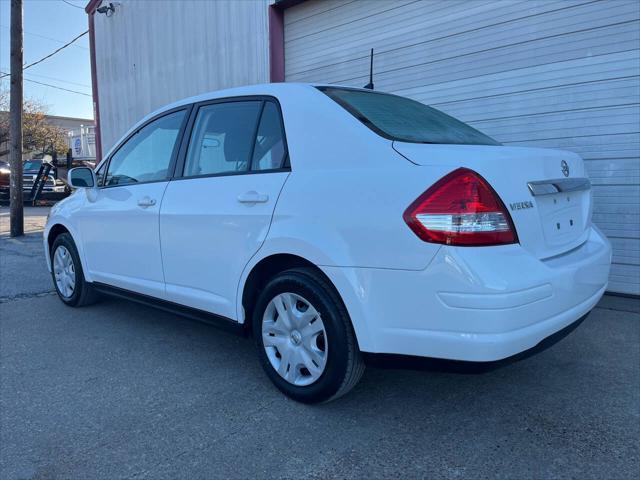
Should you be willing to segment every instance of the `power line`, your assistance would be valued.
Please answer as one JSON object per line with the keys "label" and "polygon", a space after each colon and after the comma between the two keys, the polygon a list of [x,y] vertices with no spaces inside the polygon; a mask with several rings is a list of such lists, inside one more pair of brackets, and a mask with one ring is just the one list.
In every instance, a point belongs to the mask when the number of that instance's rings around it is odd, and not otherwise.
{"label": "power line", "polygon": [[60,0],[64,3],[73,7],[78,8],[84,10],[84,8],[80,6],[74,4],[66,0]]}
{"label": "power line", "polygon": [[38,77],[56,81],[62,83],[64,83],[76,86],[88,88],[92,88],[91,87],[90,85],[74,82],[73,82],[55,77],[54,77],[38,74],[29,73],[29,76],[34,77]]}
{"label": "power line", "polygon": [[64,45],[60,47],[48,55],[24,67],[23,70],[25,70],[40,63],[56,54],[65,48],[66,48],[83,36],[88,33],[88,30],[80,34],[70,41]]}
{"label": "power line", "polygon": [[26,81],[37,84],[57,89],[72,93],[78,94],[89,97],[92,97],[92,95],[86,93],[73,90],[45,83],[29,79],[23,79]]}
{"label": "power line", "polygon": [[[83,32],[67,43],[44,57],[34,62],[23,67],[23,71],[27,69],[40,63],[56,54],[62,50],[66,48],[83,36],[88,33],[88,29],[87,31]],[[0,79],[10,75],[10,73],[5,73],[4,75],[0,76]]]}
{"label": "power line", "polygon": [[[68,92],[82,95],[90,97],[93,97],[91,96],[93,95],[82,92],[74,90],[68,89],[54,85],[41,82],[30,79],[28,79],[24,78],[24,82],[25,81],[37,84],[44,86],[53,88]],[[5,76],[10,75],[3,72],[1,72],[6,74],[2,76]]]}
{"label": "power line", "polygon": [[[80,83],[74,82],[60,78],[40,74],[36,74],[29,72],[29,77],[38,77],[50,80],[54,80],[54,81],[87,88],[91,88],[91,86],[87,84]],[[10,68],[0,66],[0,70],[4,70],[6,73]]]}
{"label": "power line", "polygon": [[[63,44],[65,43],[65,41],[47,36],[31,32],[25,30],[25,31],[22,32],[26,35],[28,35],[44,39],[58,43]],[[84,46],[78,45],[73,45],[73,47],[84,50],[88,50],[88,48]],[[8,30],[9,30],[9,27],[5,25],[0,25],[0,29],[1,28]]]}

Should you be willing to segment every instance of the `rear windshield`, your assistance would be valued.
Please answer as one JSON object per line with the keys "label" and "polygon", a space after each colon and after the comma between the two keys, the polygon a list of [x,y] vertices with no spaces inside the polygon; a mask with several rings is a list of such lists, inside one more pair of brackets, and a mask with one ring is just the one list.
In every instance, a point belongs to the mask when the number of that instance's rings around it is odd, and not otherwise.
{"label": "rear windshield", "polygon": [[413,100],[403,97],[389,94],[345,88],[327,87],[317,87],[323,92],[343,107],[368,127],[383,137],[393,140],[416,143],[451,144],[484,145],[501,145],[497,141],[466,124],[438,110]]}

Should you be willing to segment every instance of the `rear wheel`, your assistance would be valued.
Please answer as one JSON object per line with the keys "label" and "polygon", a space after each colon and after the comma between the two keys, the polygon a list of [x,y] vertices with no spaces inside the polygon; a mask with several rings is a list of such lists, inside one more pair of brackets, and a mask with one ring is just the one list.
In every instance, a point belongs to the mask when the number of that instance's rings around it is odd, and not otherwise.
{"label": "rear wheel", "polygon": [[298,268],[283,272],[272,279],[264,289],[257,302],[253,317],[253,330],[262,366],[275,385],[284,393],[294,399],[306,403],[315,403],[332,400],[346,393],[357,384],[364,370],[364,365],[346,309],[334,288],[320,274],[309,268]]}
{"label": "rear wheel", "polygon": [[89,283],[85,281],[83,272],[76,246],[70,234],[66,233],[62,233],[55,238],[51,250],[51,266],[53,282],[57,293],[60,299],[67,305],[76,307],[86,305],[94,302],[97,298],[97,294]]}

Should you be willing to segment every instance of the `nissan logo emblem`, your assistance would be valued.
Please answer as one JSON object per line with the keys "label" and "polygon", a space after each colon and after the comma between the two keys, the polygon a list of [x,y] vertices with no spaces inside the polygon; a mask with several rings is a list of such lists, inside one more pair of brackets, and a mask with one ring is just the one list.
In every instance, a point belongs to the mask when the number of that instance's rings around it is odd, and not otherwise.
{"label": "nissan logo emblem", "polygon": [[565,160],[562,160],[561,163],[561,170],[565,177],[568,177],[570,172],[568,164]]}

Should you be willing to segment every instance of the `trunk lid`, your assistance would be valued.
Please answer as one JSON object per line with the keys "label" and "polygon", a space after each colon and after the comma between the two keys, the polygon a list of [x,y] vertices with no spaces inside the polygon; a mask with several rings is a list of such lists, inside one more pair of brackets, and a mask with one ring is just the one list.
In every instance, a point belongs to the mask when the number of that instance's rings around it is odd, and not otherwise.
{"label": "trunk lid", "polygon": [[393,148],[406,159],[417,165],[437,168],[447,173],[460,167],[472,169],[486,179],[500,197],[512,219],[521,245],[537,257],[542,259],[561,254],[582,244],[588,236],[591,221],[592,203],[590,185],[586,177],[583,161],[578,155],[570,152],[547,149],[495,146],[424,144],[406,143],[393,141]]}

